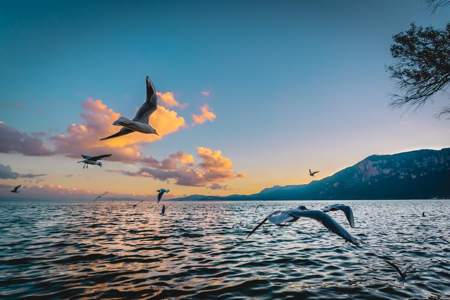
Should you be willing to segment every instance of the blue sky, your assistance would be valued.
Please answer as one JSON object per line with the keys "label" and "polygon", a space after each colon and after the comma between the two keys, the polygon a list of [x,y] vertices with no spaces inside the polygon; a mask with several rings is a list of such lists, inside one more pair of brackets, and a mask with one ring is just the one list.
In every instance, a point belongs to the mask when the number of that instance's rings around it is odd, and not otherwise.
{"label": "blue sky", "polygon": [[[229,1],[223,3],[216,1],[84,1],[74,2],[52,1],[12,1],[0,3],[0,121],[22,132],[44,132],[50,135],[62,134],[71,123],[81,123],[82,104],[87,98],[101,99],[110,109],[131,117],[144,98],[143,78],[149,74],[159,91],[173,91],[178,100],[187,105],[177,111],[190,124],[190,116],[206,103],[218,117],[214,121],[184,129],[155,142],[141,145],[143,152],[159,159],[177,151],[192,153],[200,146],[222,151],[223,155],[232,160],[234,170],[245,175],[227,182],[228,189],[219,192],[254,192],[267,185],[302,183],[309,181],[304,170],[315,168],[322,170],[321,176],[329,175],[374,153],[389,153],[420,148],[440,148],[450,145],[449,121],[435,118],[435,114],[448,99],[448,95],[437,95],[432,103],[417,111],[394,110],[389,107],[390,95],[397,90],[385,69],[391,62],[389,48],[394,34],[406,29],[410,23],[443,27],[450,17],[450,8],[443,8],[432,14],[424,1]],[[12,169],[25,171],[24,158],[18,154],[0,154],[0,163],[10,165]],[[56,170],[37,161],[28,162],[28,170],[53,174]],[[201,186],[193,188],[179,187],[178,195],[187,192],[218,193]],[[139,178],[144,183],[156,187],[161,183],[153,178]],[[51,158],[69,163],[74,159],[61,156]],[[60,181],[57,177],[49,175],[44,181]],[[211,91],[210,97],[201,96],[200,91]],[[128,165],[119,165],[115,168],[133,168]],[[81,189],[90,183],[78,184]],[[69,168],[60,172],[74,172]]]}

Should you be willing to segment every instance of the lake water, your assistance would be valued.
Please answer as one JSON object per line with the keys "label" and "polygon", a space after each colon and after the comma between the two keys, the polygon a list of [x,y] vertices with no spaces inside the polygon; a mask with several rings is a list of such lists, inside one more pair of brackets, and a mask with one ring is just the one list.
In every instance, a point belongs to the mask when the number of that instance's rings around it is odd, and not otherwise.
{"label": "lake water", "polygon": [[[93,202],[36,201],[0,201],[0,299],[14,299],[32,296],[48,298],[130,298],[169,299],[173,298],[206,299],[450,299],[450,201],[338,201],[352,205],[357,228],[349,228],[343,215],[339,211],[330,214],[363,243],[362,248],[358,248],[330,233],[314,220],[301,219],[291,226],[280,228],[267,223],[246,241],[245,236],[264,216],[274,210],[291,208],[303,204],[312,209],[318,209],[336,201],[206,202],[166,202],[166,216],[160,216],[156,202],[147,202],[133,209],[132,202],[105,201]],[[388,256],[402,267],[413,264],[415,270],[402,281],[392,267],[371,253]],[[259,203],[264,206],[255,209]]]}

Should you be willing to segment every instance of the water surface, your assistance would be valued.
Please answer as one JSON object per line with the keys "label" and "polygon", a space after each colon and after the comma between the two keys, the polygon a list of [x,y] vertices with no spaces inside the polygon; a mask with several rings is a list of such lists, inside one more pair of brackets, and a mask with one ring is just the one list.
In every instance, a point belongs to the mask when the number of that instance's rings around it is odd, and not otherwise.
{"label": "water surface", "polygon": [[[166,202],[166,216],[160,216],[156,203],[150,201],[133,210],[131,202],[106,201],[90,202],[43,201],[0,201],[0,299],[13,299],[32,296],[50,298],[138,298],[161,299],[180,298],[203,299],[367,299],[450,299],[450,201],[338,201],[352,205],[354,209],[356,228],[349,228],[343,215],[336,211],[330,214],[364,244],[361,250],[327,231],[314,221],[303,219],[288,227],[279,228],[268,223],[246,241],[245,236],[259,220],[274,210],[295,207],[301,204],[318,209],[333,202],[320,201],[226,202]],[[414,265],[415,272],[408,275],[405,281],[400,280],[396,271],[371,253],[388,256],[403,268],[410,264]]]}

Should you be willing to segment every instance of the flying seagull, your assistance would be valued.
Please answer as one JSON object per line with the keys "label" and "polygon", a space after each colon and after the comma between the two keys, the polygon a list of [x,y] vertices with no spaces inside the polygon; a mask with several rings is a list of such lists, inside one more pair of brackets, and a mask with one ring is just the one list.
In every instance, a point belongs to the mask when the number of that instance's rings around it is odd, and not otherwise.
{"label": "flying seagull", "polygon": [[409,273],[414,272],[410,269],[412,269],[412,265],[408,265],[410,266],[406,267],[404,271],[403,271],[395,264],[391,261],[387,259],[382,258],[385,262],[395,269],[400,276],[402,280],[405,280],[407,275],[407,273]]}
{"label": "flying seagull", "polygon": [[159,135],[155,129],[148,123],[150,115],[157,109],[157,98],[156,91],[151,81],[147,75],[146,80],[147,93],[146,100],[140,108],[132,120],[122,116],[112,123],[114,125],[123,127],[116,133],[106,137],[99,139],[101,140],[105,140],[121,136],[126,135],[135,131],[147,134],[154,134]]}
{"label": "flying seagull", "polygon": [[142,200],[140,200],[140,201],[136,203],[133,205],[133,209],[137,207],[136,206],[142,202],[144,201]]}
{"label": "flying seagull", "polygon": [[318,173],[321,171],[312,171],[310,168],[309,170],[309,174],[312,178],[313,177]]}
{"label": "flying seagull", "polygon": [[257,230],[262,225],[269,220],[271,222],[278,225],[283,224],[287,222],[293,222],[300,218],[304,217],[313,219],[319,222],[329,230],[342,238],[347,241],[359,247],[358,241],[348,232],[332,218],[324,212],[317,210],[309,210],[302,206],[297,208],[284,211],[276,211],[270,214],[257,225],[247,236],[247,238]]}
{"label": "flying seagull", "polygon": [[344,212],[347,219],[349,223],[352,228],[355,227],[354,223],[354,219],[353,212],[350,206],[349,206],[342,204],[335,204],[324,207],[322,210],[323,212],[327,212],[340,210]]}
{"label": "flying seagull", "polygon": [[166,209],[165,205],[163,205],[161,211],[160,215],[161,214],[163,217],[165,215],[165,211]]}
{"label": "flying seagull", "polygon": [[259,204],[255,207],[255,211],[256,213],[259,207],[263,207],[263,205],[262,204]]}
{"label": "flying seagull", "polygon": [[157,199],[158,204],[161,200],[164,194],[170,192],[170,190],[168,189],[160,189],[156,191],[158,192]]}
{"label": "flying seagull", "polygon": [[108,192],[104,192],[104,193],[97,196],[96,197],[94,200],[94,201],[99,199],[106,195],[107,193],[108,195]]}
{"label": "flying seagull", "polygon": [[13,193],[19,193],[19,189],[20,189],[22,185],[18,185],[14,187],[11,191]]}
{"label": "flying seagull", "polygon": [[102,167],[102,163],[101,159],[108,157],[109,157],[113,154],[102,154],[104,155],[92,156],[86,155],[82,155],[80,156],[84,159],[80,161],[77,162],[79,163],[83,163],[83,169],[86,168],[88,168],[88,165],[97,165],[101,167]]}

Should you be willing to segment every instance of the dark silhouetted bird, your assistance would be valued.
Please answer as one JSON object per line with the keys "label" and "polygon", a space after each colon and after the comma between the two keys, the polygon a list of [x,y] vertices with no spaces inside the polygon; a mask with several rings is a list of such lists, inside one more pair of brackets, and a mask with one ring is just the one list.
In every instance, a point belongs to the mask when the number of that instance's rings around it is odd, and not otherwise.
{"label": "dark silhouetted bird", "polygon": [[309,174],[312,178],[313,177],[318,173],[321,171],[312,171],[310,168],[309,170]]}
{"label": "dark silhouetted bird", "polygon": [[11,191],[13,193],[19,193],[19,189],[20,189],[22,185],[18,185],[14,187]]}

